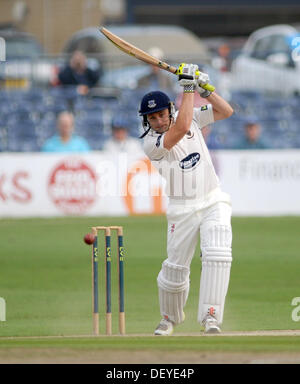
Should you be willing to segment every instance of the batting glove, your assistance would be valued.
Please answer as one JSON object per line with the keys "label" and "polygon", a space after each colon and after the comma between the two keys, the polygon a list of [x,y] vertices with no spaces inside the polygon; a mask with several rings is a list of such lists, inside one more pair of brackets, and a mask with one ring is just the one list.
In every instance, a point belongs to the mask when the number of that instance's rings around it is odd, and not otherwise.
{"label": "batting glove", "polygon": [[197,82],[196,89],[202,98],[206,98],[211,95],[212,92],[204,88],[207,84],[209,84],[210,79],[208,74],[202,72],[198,72]]}
{"label": "batting glove", "polygon": [[184,91],[185,93],[189,93],[194,92],[197,85],[196,73],[198,70],[198,66],[193,64],[189,64],[183,63],[179,66],[177,73],[180,86],[184,87]]}

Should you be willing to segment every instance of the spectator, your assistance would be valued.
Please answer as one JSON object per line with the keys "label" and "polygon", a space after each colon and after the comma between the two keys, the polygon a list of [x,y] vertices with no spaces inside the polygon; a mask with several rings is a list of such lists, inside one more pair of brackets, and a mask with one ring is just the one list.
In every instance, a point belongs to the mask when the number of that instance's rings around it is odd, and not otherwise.
{"label": "spectator", "polygon": [[87,63],[86,57],[83,52],[79,51],[75,51],[72,56],[69,64],[65,68],[61,70],[58,76],[59,81],[61,85],[69,85],[78,86],[77,90],[79,94],[84,95],[88,93],[90,88],[94,87],[97,83],[99,79],[100,75],[99,71],[88,68]]}
{"label": "spectator", "polygon": [[257,120],[255,119],[251,119],[247,120],[244,126],[244,136],[240,142],[238,142],[235,148],[236,149],[266,149],[267,147],[261,138],[261,127]]}
{"label": "spectator", "polygon": [[90,148],[86,140],[78,136],[73,135],[74,127],[74,117],[72,113],[68,112],[62,112],[58,117],[57,121],[57,125],[58,133],[46,141],[43,146],[42,149],[43,152],[89,152]]}
{"label": "spectator", "polygon": [[[149,65],[151,70],[150,73],[140,78],[137,85],[142,88],[160,89],[169,90],[174,90],[174,82],[172,79],[173,75],[168,73],[153,65]],[[151,47],[148,52],[152,56],[153,56],[162,61],[164,54],[160,48],[156,47]]]}
{"label": "spectator", "polygon": [[118,118],[113,121],[112,130],[112,138],[106,142],[103,149],[112,153],[117,153],[122,152],[133,153],[133,154],[141,152],[143,153],[141,145],[138,139],[129,136],[128,132],[130,127],[128,121],[123,118]]}

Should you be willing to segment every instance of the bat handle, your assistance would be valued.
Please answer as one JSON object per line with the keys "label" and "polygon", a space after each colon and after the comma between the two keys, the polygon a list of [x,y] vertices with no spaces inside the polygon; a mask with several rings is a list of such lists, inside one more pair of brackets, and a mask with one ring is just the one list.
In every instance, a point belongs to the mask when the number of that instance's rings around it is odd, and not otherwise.
{"label": "bat handle", "polygon": [[214,92],[215,91],[215,87],[212,85],[208,83],[204,85],[201,85],[201,89],[202,88],[211,92]]}
{"label": "bat handle", "polygon": [[[214,92],[215,91],[215,87],[212,85],[208,83],[200,86],[202,87],[202,88],[211,92]],[[180,78],[182,79],[184,78],[189,79],[192,77],[187,75],[182,75],[181,73]],[[195,74],[199,76],[200,72],[198,70]],[[178,71],[177,69],[175,73],[178,75]]]}
{"label": "bat handle", "polygon": [[[215,91],[215,87],[212,85],[208,83],[200,86],[202,87],[202,88],[211,92],[214,92]],[[197,75],[199,76],[200,72],[201,71],[197,71],[196,74]]]}
{"label": "bat handle", "polygon": [[[202,88],[211,92],[214,92],[215,91],[215,87],[212,85],[208,83],[207,84],[201,85],[201,89]],[[179,79],[193,79],[193,77],[186,75],[180,75]]]}

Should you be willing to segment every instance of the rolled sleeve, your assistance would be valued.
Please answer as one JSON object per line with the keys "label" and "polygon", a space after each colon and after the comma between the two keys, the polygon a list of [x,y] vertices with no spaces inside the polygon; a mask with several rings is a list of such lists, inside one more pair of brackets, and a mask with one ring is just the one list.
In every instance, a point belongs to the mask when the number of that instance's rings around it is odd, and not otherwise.
{"label": "rolled sleeve", "polygon": [[200,129],[210,124],[214,123],[214,119],[213,108],[211,104],[210,104],[194,109],[194,118],[196,121]]}

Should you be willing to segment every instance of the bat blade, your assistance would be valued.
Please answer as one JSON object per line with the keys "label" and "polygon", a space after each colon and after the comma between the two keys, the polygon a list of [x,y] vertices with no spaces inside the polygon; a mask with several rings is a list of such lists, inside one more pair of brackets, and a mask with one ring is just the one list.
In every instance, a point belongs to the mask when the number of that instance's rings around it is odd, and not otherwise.
{"label": "bat blade", "polygon": [[[100,27],[100,32],[110,41],[118,48],[127,54],[131,55],[137,59],[160,68],[174,74],[177,74],[177,68],[166,63],[160,60],[149,54],[137,47],[122,39],[104,27]],[[216,88],[210,84],[206,84],[201,87],[207,90],[213,92]]]}
{"label": "bat blade", "polygon": [[170,72],[176,75],[177,68],[170,65],[158,59],[133,45],[122,39],[118,36],[114,34],[107,29],[101,26],[100,32],[114,44],[118,48],[124,52],[140,60],[149,64],[153,65]]}

